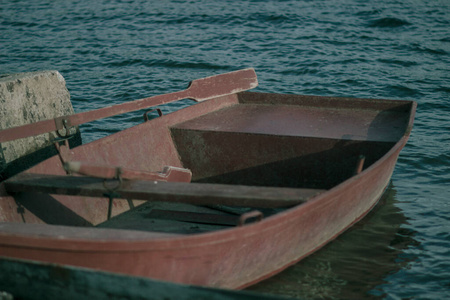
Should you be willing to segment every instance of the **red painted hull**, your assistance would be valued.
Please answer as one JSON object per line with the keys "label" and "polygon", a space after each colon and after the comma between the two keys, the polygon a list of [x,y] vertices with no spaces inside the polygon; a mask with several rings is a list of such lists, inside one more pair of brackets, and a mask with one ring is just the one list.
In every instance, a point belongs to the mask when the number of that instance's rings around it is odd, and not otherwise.
{"label": "red painted hull", "polygon": [[[382,150],[376,151],[367,167],[360,173],[326,187],[326,191],[297,206],[244,226],[197,234],[169,234],[131,230],[123,230],[41,224],[43,220],[40,216],[28,210],[22,215],[18,214],[15,200],[0,187],[1,198],[0,215],[0,255],[79,266],[182,283],[229,288],[243,288],[275,274],[322,247],[366,215],[377,203],[389,182],[399,154],[408,139],[415,110],[415,103],[406,101],[366,100],[244,93],[207,101],[123,131],[111,136],[74,149],[74,159],[123,166],[151,171],[160,170],[165,164],[193,169],[193,176],[202,172],[208,175],[193,178],[201,182],[207,178],[220,178],[225,181],[235,180],[219,176],[226,168],[230,173],[237,174],[261,157],[262,153],[243,146],[242,150],[235,145],[226,153],[238,153],[227,164],[220,160],[214,168],[201,167],[211,161],[210,157],[189,156],[193,149],[198,149],[195,139],[210,146],[240,131],[233,141],[240,141],[243,130],[252,134],[243,139],[252,141],[261,135],[269,141],[259,144],[259,149],[273,149],[268,146],[275,141],[282,148],[279,154],[265,154],[264,167],[273,163],[272,157],[285,155],[289,164],[295,163],[306,168],[307,163],[296,161],[298,156],[330,155],[330,162],[334,161],[334,156],[347,152],[355,141],[360,149],[371,149],[379,144]],[[347,123],[328,124],[317,137],[313,132],[308,137],[301,131],[308,126],[300,124],[276,126],[269,121],[276,119],[279,104],[285,107],[279,110],[279,120],[289,120],[289,114],[296,114],[293,122],[308,121],[304,114],[304,108],[319,115],[324,111],[329,121],[336,112],[345,111],[350,114],[357,107],[356,115]],[[105,221],[107,206],[105,199],[91,199],[87,197],[54,196],[61,204],[92,224]],[[221,114],[239,107],[227,116],[242,121],[238,130],[222,123],[220,140],[210,136],[211,120],[198,118],[216,113]],[[30,173],[63,174],[59,158],[54,157],[26,171]],[[389,112],[389,120],[398,120],[397,111],[401,121],[395,137],[390,136],[388,130],[375,121],[380,112]],[[276,112],[265,124],[245,124],[239,113],[251,115]],[[364,138],[356,131],[365,122],[360,113],[377,111]],[[349,148],[340,149],[341,132],[335,128],[341,125],[347,128],[351,137],[345,139]],[[116,215],[128,209],[125,201],[118,201],[112,213]],[[325,180],[328,175],[299,170],[302,176],[314,173],[318,180]],[[289,132],[287,141],[276,139],[284,133],[270,134],[278,130]],[[288,145],[303,149],[293,154]],[[328,165],[338,173],[342,165]],[[243,165],[241,169],[229,170],[230,165]],[[372,127],[382,133],[370,136]],[[187,127],[197,130],[190,137]],[[336,141],[330,151],[328,140]],[[242,157],[246,152],[255,159]],[[310,122],[318,122],[316,114]],[[224,114],[217,122],[226,119]],[[330,115],[329,107],[335,107]],[[270,104],[272,109],[264,111]]]}

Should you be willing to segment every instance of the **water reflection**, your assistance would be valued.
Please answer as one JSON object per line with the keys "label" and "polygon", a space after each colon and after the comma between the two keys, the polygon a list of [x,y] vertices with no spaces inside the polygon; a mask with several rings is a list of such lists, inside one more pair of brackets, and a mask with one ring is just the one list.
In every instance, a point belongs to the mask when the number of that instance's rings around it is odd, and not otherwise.
{"label": "water reflection", "polygon": [[406,228],[407,220],[403,213],[396,205],[396,189],[391,185],[387,190],[380,202],[368,216],[334,241],[318,252],[286,270],[280,274],[250,288],[248,290],[308,299],[347,299],[376,298],[384,295],[383,291],[378,287],[385,283],[386,276],[397,272],[414,258],[404,255],[403,250],[411,246],[415,246],[419,244],[414,238],[415,232]]}

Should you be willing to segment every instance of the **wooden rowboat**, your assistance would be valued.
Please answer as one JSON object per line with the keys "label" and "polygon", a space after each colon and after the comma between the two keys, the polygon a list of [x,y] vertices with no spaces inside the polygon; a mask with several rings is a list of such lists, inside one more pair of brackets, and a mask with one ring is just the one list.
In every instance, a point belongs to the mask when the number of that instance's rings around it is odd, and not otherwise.
{"label": "wooden rowboat", "polygon": [[70,150],[64,142],[57,145],[60,153],[5,181],[1,185],[0,255],[97,269],[181,283],[228,288],[243,288],[275,274],[322,247],[366,215],[376,204],[389,182],[399,154],[410,134],[416,107],[415,102],[384,100],[323,97],[245,92],[258,84],[253,68],[193,81],[188,90],[139,100],[121,105],[37,123],[31,126],[0,131],[0,142],[68,127],[110,115],[161,104],[185,98],[193,98],[202,102]]}

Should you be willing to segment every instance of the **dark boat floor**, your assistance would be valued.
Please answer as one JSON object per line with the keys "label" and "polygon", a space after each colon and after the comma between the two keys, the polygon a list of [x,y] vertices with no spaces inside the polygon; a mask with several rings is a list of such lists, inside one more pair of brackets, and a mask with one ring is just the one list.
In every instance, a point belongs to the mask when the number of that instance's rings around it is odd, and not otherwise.
{"label": "dark boat floor", "polygon": [[[240,216],[245,213],[256,210],[255,208],[233,207],[220,205],[208,206],[198,206],[189,204],[177,203],[155,202],[148,202],[126,212],[114,217],[107,221],[98,225],[96,227],[145,231],[182,234],[192,234],[220,230],[238,226]],[[261,212],[264,217],[272,215],[285,209],[272,209],[262,208],[257,210]],[[257,220],[252,218],[245,223],[250,223]]]}

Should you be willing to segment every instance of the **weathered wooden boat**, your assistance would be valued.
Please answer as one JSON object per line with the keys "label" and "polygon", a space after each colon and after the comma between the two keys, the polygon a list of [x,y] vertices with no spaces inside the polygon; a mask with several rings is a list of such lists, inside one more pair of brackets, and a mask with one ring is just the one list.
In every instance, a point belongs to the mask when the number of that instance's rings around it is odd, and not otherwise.
{"label": "weathered wooden boat", "polygon": [[0,300],[25,299],[95,299],[99,300],[126,299],[171,300],[197,300],[201,299],[210,300],[268,300],[293,299],[290,298],[246,291],[237,291],[204,287],[171,283],[142,277],[137,277],[71,266],[50,263],[0,257]]}
{"label": "weathered wooden boat", "polygon": [[205,101],[159,117],[93,142],[71,149],[63,142],[58,142],[59,154],[1,183],[0,255],[84,267],[189,284],[229,288],[243,288],[275,274],[322,247],[366,215],[376,204],[389,182],[399,154],[410,134],[416,107],[412,101],[340,98],[259,93],[244,91],[258,85],[253,68],[194,81],[187,90],[51,120],[0,132],[0,142],[54,130],[60,130],[99,118],[185,98],[192,98]]}

